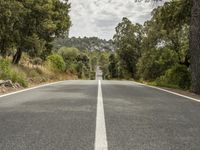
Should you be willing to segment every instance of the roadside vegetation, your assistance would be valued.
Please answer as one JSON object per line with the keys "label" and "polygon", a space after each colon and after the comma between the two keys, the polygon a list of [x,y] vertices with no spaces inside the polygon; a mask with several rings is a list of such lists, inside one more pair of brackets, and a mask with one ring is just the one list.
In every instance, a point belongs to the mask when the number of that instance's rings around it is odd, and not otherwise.
{"label": "roadside vegetation", "polygon": [[[190,1],[174,1],[170,2],[166,2],[164,6],[160,6],[152,11],[152,16],[151,20],[146,21],[143,25],[133,23],[127,18],[123,18],[116,28],[116,32],[113,38],[114,43],[117,48],[116,51],[104,57],[104,61],[103,66],[106,66],[107,70],[103,69],[105,75],[104,77],[108,79],[132,79],[154,85],[168,87],[179,88],[188,90],[191,89],[191,75],[190,64],[189,41],[189,30],[190,24],[189,24],[191,8],[191,4]],[[107,61],[107,67],[105,64]]]}
{"label": "roadside vegetation", "polygon": [[81,51],[72,47],[54,47],[54,43],[55,39],[68,37],[68,34],[71,24],[69,13],[70,7],[68,0],[59,1],[61,0],[31,0],[27,1],[15,0],[0,0],[0,72],[0,87],[6,85],[10,82],[9,86],[14,87],[15,84],[25,87],[46,82],[67,79],[78,79],[76,78],[85,79],[95,79],[95,73],[94,73],[97,61],[92,52],[90,54],[87,50]]}
{"label": "roadside vegetation", "polygon": [[92,51],[94,52],[86,51],[80,51],[76,48],[64,47],[59,48],[61,49],[54,49],[50,55],[44,60],[39,57],[34,58],[30,57],[27,53],[23,53],[19,64],[17,65],[12,64],[11,57],[5,57],[7,58],[0,57],[0,80],[10,80],[14,83],[19,83],[23,87],[31,86],[32,85],[39,84],[43,82],[47,82],[68,79],[95,79],[95,72],[98,61],[98,56],[102,53],[99,51]]}
{"label": "roadside vegetation", "polygon": [[[68,76],[66,73],[66,68],[61,56],[57,56],[58,54],[53,54],[53,47],[51,43],[56,39],[54,38],[67,36],[67,34],[71,25],[69,14],[70,5],[67,0],[59,1],[61,0],[31,0],[27,1],[15,0],[0,0],[0,68],[0,76],[1,84],[5,83],[1,80],[8,80],[11,82],[20,84],[20,86],[25,87],[29,86],[29,85],[43,82],[51,80],[59,80],[59,78],[67,78]],[[55,70],[51,69],[54,68]]]}

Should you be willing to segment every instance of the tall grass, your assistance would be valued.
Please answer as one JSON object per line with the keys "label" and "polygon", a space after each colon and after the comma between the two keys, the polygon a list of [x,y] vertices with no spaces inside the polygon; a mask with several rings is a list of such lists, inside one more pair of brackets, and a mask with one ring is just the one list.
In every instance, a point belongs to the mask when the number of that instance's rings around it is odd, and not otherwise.
{"label": "tall grass", "polygon": [[12,66],[9,60],[5,59],[2,59],[1,57],[0,62],[0,79],[3,80],[10,80],[15,83],[19,83],[21,86],[26,87],[28,86],[27,78],[25,73],[21,72],[20,71],[13,67]]}

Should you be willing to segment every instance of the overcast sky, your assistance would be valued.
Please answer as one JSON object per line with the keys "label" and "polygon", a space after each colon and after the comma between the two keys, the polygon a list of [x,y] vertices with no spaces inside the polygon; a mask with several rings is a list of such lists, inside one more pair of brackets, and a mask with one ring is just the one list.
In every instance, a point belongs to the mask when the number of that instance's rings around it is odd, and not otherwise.
{"label": "overcast sky", "polygon": [[73,36],[77,37],[81,36],[82,37],[86,36],[89,37],[94,36],[98,37],[102,39],[111,39],[113,36],[115,32],[115,28],[120,21],[121,21],[123,17],[127,17],[128,18],[134,23],[140,23],[142,24],[151,17],[151,12],[154,7],[156,7],[154,4],[141,2],[142,3],[135,3],[135,0],[70,0],[71,4],[71,10],[70,14],[72,22],[72,26],[70,30],[70,37]]}

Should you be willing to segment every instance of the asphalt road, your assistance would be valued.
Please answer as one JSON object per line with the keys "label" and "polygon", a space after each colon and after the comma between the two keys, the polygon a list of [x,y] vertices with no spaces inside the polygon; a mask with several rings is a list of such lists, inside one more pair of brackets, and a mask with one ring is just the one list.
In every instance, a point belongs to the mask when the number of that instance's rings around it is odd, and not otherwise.
{"label": "asphalt road", "polygon": [[200,150],[200,103],[165,92],[126,81],[101,81],[95,80],[93,81],[67,81],[18,93],[0,98],[0,150]]}

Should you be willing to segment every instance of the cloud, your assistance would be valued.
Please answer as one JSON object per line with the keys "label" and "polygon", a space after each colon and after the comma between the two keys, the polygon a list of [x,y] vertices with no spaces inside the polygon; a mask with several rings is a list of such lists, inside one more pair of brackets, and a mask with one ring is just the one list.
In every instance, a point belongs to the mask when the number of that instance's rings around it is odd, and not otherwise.
{"label": "cloud", "polygon": [[71,6],[71,10],[70,14],[72,21],[73,26],[71,27],[70,32],[70,36],[74,36],[78,37],[79,36],[83,37],[86,36],[90,37],[92,36],[96,36],[103,39],[111,39],[113,36],[115,32],[115,28],[119,22],[120,22],[123,17],[127,17],[134,23],[138,23],[142,24],[151,17],[151,12],[156,6],[156,5],[149,3],[135,3],[135,0],[70,0]]}

